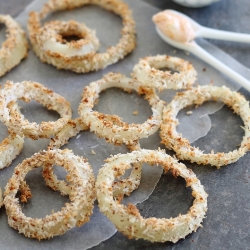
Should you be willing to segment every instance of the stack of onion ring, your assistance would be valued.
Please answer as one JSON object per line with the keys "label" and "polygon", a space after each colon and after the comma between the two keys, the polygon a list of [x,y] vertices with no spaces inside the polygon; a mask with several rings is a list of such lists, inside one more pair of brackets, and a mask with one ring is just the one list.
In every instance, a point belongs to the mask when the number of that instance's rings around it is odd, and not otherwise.
{"label": "stack of onion ring", "polygon": [[[143,88],[139,82],[118,73],[109,73],[99,80],[95,82],[90,83],[90,85],[84,88],[81,102],[78,111],[84,122],[89,126],[91,131],[110,142],[118,145],[123,143],[132,145],[136,141],[142,138],[146,138],[157,131],[162,121],[162,111],[164,102],[160,100],[153,88]],[[135,90],[139,94],[144,94],[149,103],[152,107],[152,116],[147,119],[143,124],[129,124],[122,121],[118,116],[110,115],[106,115],[93,110],[96,101],[99,97],[100,92],[111,87],[121,88],[126,91],[131,90]]]}
{"label": "stack of onion ring", "polygon": [[[91,166],[88,164],[87,160],[75,155],[69,150],[58,150],[42,151],[35,154],[30,158],[26,159],[15,168],[14,173],[7,184],[4,195],[4,203],[8,218],[9,225],[25,235],[27,238],[35,238],[39,240],[51,238],[54,236],[59,235],[76,226],[80,226],[89,221],[94,205],[94,201],[96,197],[95,192],[95,181]],[[43,218],[36,218],[26,217],[23,212],[16,196],[19,189],[25,195],[26,184],[20,189],[26,175],[32,169],[40,167],[45,163],[52,164],[64,167],[68,171],[67,178],[70,192],[69,193],[70,203],[66,203],[62,210],[51,214]],[[28,189],[26,191],[29,195],[27,198],[30,198],[30,193]]]}
{"label": "stack of onion ring", "polygon": [[[133,67],[132,77],[141,82],[143,86],[147,86],[154,87],[160,90],[165,89],[185,89],[190,87],[195,83],[197,73],[192,64],[189,62],[177,57],[173,57],[166,55],[159,55],[153,56],[143,58],[138,61],[140,62]],[[171,69],[175,71],[174,73],[171,73]],[[160,70],[166,68],[166,71]]]}
{"label": "stack of onion ring", "polygon": [[7,39],[6,41],[2,43],[2,46],[0,50],[0,76],[2,76],[13,68],[20,63],[21,60],[27,56],[28,47],[28,43],[26,38],[26,34],[20,26],[11,16],[7,15],[0,15],[0,23],[4,23],[6,25],[7,29]]}
{"label": "stack of onion ring", "polygon": [[[18,83],[15,83],[8,81],[0,93],[0,119],[7,127],[11,131],[21,135],[23,134],[27,137],[34,139],[43,138],[48,138],[63,128],[71,118],[72,114],[70,103],[61,96],[55,93],[51,90],[39,83],[26,81]],[[36,122],[31,123],[20,113],[19,109],[9,109],[8,104],[15,102],[19,99],[29,102],[32,98],[47,108],[56,111],[60,114],[61,118],[54,122],[43,122],[40,124],[34,123]]]}
{"label": "stack of onion ring", "polygon": [[[209,164],[218,168],[236,161],[248,151],[250,146],[250,119],[249,121],[250,113],[249,102],[240,94],[231,90],[225,86],[221,87],[207,85],[203,86],[199,86],[178,94],[172,100],[163,110],[163,121],[161,126],[160,135],[163,143],[167,148],[175,151],[178,158],[182,160],[190,160],[191,162],[195,162],[199,164]],[[241,117],[245,126],[245,135],[241,143],[240,147],[236,150],[226,153],[221,152],[217,153],[212,152],[208,154],[204,154],[200,149],[191,146],[188,140],[184,138],[175,130],[178,123],[176,116],[180,110],[192,104],[199,105],[210,100],[218,100],[224,103],[228,106],[233,109],[233,111]]]}
{"label": "stack of onion ring", "polygon": [[[108,159],[107,162],[99,172],[96,183],[97,197],[98,203],[101,211],[114,223],[118,230],[130,238],[142,238],[154,242],[162,242],[169,241],[176,242],[198,228],[201,224],[207,209],[207,194],[192,170],[186,168],[184,164],[180,163],[176,160],[162,151],[144,150],[134,151],[127,154],[121,154]],[[123,174],[130,166],[132,162],[145,162],[147,163],[161,165],[165,171],[171,171],[174,176],[180,176],[185,179],[187,185],[193,190],[192,194],[195,199],[192,206],[189,210],[187,214],[179,216],[175,218],[166,219],[148,218],[147,219],[142,217],[136,207],[130,204],[126,206],[115,201],[113,197],[112,183],[113,183],[115,177]]]}
{"label": "stack of onion ring", "polygon": [[[136,44],[135,40],[135,23],[128,5],[121,1],[117,0],[62,0],[50,0],[44,6],[40,13],[35,12],[31,12],[28,21],[28,28],[30,40],[34,51],[41,60],[42,61],[55,66],[59,69],[64,69],[71,70],[78,73],[83,73],[91,71],[95,71],[106,67],[111,64],[115,63],[123,58],[134,49]],[[97,53],[96,50],[99,46],[91,46],[97,42],[93,32],[81,24],[72,21],[68,23],[59,21],[50,23],[43,26],[41,24],[41,20],[51,13],[56,11],[76,8],[90,4],[97,5],[120,16],[124,26],[121,32],[122,36],[116,46],[111,46],[103,53]],[[87,45],[82,38],[79,42],[72,41],[62,45],[57,38],[60,33],[62,34],[69,35],[67,34],[83,37],[81,32],[84,28],[84,34],[90,35],[91,39],[87,39]],[[73,24],[75,30],[70,28]],[[62,51],[61,47],[65,47]],[[87,53],[82,53],[83,51]]]}

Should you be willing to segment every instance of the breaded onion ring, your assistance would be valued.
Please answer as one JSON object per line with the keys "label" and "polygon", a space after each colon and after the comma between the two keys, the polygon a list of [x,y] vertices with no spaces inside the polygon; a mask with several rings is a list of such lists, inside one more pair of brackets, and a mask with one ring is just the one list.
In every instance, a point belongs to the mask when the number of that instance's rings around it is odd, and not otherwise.
{"label": "breaded onion ring", "polygon": [[[55,66],[59,69],[64,69],[71,70],[78,73],[85,73],[91,71],[95,71],[107,67],[108,65],[113,64],[122,59],[134,49],[136,45],[135,30],[135,23],[133,19],[131,11],[126,3],[118,0],[50,0],[44,6],[40,13],[35,12],[31,12],[28,21],[28,28],[30,40],[34,51],[41,61],[42,61]],[[41,19],[45,18],[49,14],[56,11],[58,11],[75,8],[91,4],[97,5],[120,16],[122,19],[123,27],[121,31],[121,38],[116,46],[112,46],[107,48],[106,52],[102,53],[91,53],[84,55],[65,55],[54,51],[50,49],[45,49],[44,42],[47,36],[46,29],[41,26]],[[49,28],[48,33],[51,32]]]}
{"label": "breaded onion ring", "polygon": [[[41,28],[41,32],[40,36],[42,48],[43,51],[49,51],[53,54],[63,55],[67,57],[84,56],[87,54],[94,53],[98,50],[99,46],[100,46],[98,38],[95,36],[95,32],[89,29],[86,25],[82,23],[80,24],[72,20],[67,22],[59,21],[52,21],[46,24]],[[63,36],[71,36],[73,35],[78,36],[80,39],[76,41],[72,41],[68,42],[67,40],[63,39]]]}
{"label": "breaded onion ring", "polygon": [[[96,133],[98,136],[103,138],[110,142],[118,145],[123,143],[128,144],[132,144],[142,138],[146,138],[157,131],[160,126],[163,106],[164,102],[159,99],[153,88],[143,88],[140,83],[119,73],[109,73],[99,80],[95,82],[90,83],[90,85],[84,88],[82,99],[78,111],[84,122],[89,126],[91,131]],[[113,87],[120,88],[125,91],[134,90],[139,94],[144,94],[149,103],[152,107],[152,111],[153,115],[146,120],[143,124],[129,124],[122,121],[117,115],[106,115],[93,110],[96,101],[99,97],[99,94],[104,90]]]}
{"label": "breaded onion ring", "polygon": [[[130,238],[142,238],[154,242],[162,242],[169,241],[176,242],[197,229],[201,224],[207,209],[207,195],[199,181],[193,172],[184,165],[165,153],[164,151],[144,150],[134,151],[127,154],[120,154],[108,159],[106,164],[100,170],[96,182],[97,198],[101,212],[102,212],[114,223],[118,230]],[[174,176],[180,176],[185,179],[187,186],[192,189],[192,196],[195,198],[192,206],[189,210],[187,214],[168,219],[163,218],[159,219],[155,218],[143,218],[135,206],[131,204],[126,206],[115,201],[113,197],[112,186],[115,177],[123,174],[130,166],[132,162],[143,162],[151,164],[160,164],[165,171],[170,170]]]}
{"label": "breaded onion ring", "polygon": [[[124,195],[129,196],[131,192],[135,190],[139,186],[141,178],[142,165],[139,163],[135,163],[131,171],[130,175],[126,178],[120,179],[114,182],[113,186],[114,192],[114,196],[120,198]],[[70,120],[67,125],[51,139],[48,149],[56,149],[61,147],[67,143],[70,138],[75,136],[81,131],[89,129],[89,127],[85,124],[84,124],[80,118],[73,119],[75,120]],[[43,168],[43,175],[47,185],[54,190],[59,190],[63,196],[64,195],[68,194],[70,190],[66,182],[62,180],[58,180],[57,176],[53,172],[53,168],[51,164],[45,164]],[[140,149],[139,143],[135,143],[134,145],[126,145],[131,151]]]}
{"label": "breaded onion ring", "polygon": [[[132,77],[141,82],[145,86],[154,87],[161,90],[164,89],[183,89],[191,87],[195,81],[197,73],[192,64],[189,62],[177,57],[173,57],[165,55],[158,55],[156,56],[146,57],[139,60],[139,63],[134,66],[132,74]],[[160,70],[167,67],[167,71]],[[171,73],[171,69],[178,72]]]}
{"label": "breaded onion ring", "polygon": [[2,43],[2,46],[0,50],[0,76],[2,76],[13,68],[20,63],[21,60],[27,56],[28,47],[28,43],[26,38],[26,34],[20,26],[11,16],[7,15],[0,15],[0,23],[4,23],[6,25],[7,29],[7,39],[6,41]]}
{"label": "breaded onion ring", "polygon": [[[0,93],[0,120],[7,126],[10,131],[13,131],[18,134],[23,134],[27,137],[34,139],[43,138],[48,138],[63,128],[66,123],[70,120],[72,113],[70,103],[61,96],[55,93],[51,90],[39,83],[26,81],[18,83],[15,83],[8,81]],[[27,102],[33,99],[40,103],[47,108],[54,111],[58,112],[61,118],[54,122],[42,122],[40,125],[34,122],[30,123],[19,111],[17,108],[14,113],[14,111],[9,109],[8,104],[12,102],[16,102],[19,98]]]}
{"label": "breaded onion ring", "polygon": [[[25,160],[15,168],[14,173],[7,184],[4,195],[4,203],[8,218],[8,222],[10,226],[22,233],[29,238],[35,238],[39,240],[51,238],[54,236],[63,234],[68,230],[76,226],[80,226],[89,221],[94,206],[95,194],[95,182],[91,167],[85,159],[75,155],[70,150],[52,150],[50,151],[42,151]],[[43,218],[36,218],[26,217],[23,213],[16,195],[27,173],[32,169],[40,167],[45,163],[54,164],[64,167],[68,172],[67,179],[70,191],[69,194],[70,203],[66,203],[62,210],[51,214]]]}
{"label": "breaded onion ring", "polygon": [[[207,85],[208,86],[199,86],[176,95],[170,103],[164,108],[163,115],[163,121],[161,126],[160,135],[163,143],[167,148],[175,151],[178,158],[182,160],[190,160],[191,162],[195,162],[199,164],[209,164],[218,168],[236,161],[248,151],[250,146],[250,110],[248,101],[243,96],[236,92],[232,91],[228,88],[224,86],[223,87],[219,87]],[[178,123],[177,115],[180,110],[192,104],[200,105],[209,100],[218,100],[224,103],[231,108],[237,114],[242,118],[244,125],[245,135],[238,150],[236,150],[226,153],[222,152],[205,154],[196,147],[192,147],[187,139],[182,137],[176,130],[176,127]]]}

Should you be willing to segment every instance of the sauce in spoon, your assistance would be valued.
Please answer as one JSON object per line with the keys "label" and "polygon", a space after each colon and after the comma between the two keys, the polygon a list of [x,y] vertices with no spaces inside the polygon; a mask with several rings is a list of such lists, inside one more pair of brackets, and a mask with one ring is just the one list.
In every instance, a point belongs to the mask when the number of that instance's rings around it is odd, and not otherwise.
{"label": "sauce in spoon", "polygon": [[176,41],[176,42],[187,43],[191,41],[195,38],[195,33],[189,21],[182,17],[170,11],[166,10],[165,10],[154,15],[152,19],[155,24],[160,30],[163,34]]}

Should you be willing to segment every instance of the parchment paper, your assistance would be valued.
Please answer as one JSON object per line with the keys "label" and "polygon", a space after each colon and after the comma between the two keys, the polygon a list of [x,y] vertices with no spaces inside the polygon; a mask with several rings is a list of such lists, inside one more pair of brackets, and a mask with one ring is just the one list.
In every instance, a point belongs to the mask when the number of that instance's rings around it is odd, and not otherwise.
{"label": "parchment paper", "polygon": [[[197,84],[209,84],[212,80],[215,85],[226,85],[236,90],[240,87],[209,66],[192,56],[177,50],[168,45],[159,38],[151,21],[151,17],[159,10],[140,1],[126,0],[133,12],[137,27],[137,46],[134,52],[118,63],[100,71],[86,74],[78,74],[62,70],[58,70],[52,66],[42,63],[30,50],[27,58],[17,67],[0,79],[2,85],[8,80],[16,82],[25,80],[38,81],[63,96],[72,103],[73,117],[78,117],[77,111],[83,88],[91,82],[99,79],[108,72],[120,72],[128,76],[139,58],[150,55],[166,54],[183,58],[192,62],[198,73]],[[4,207],[0,212],[1,222],[0,226],[1,244],[1,249],[87,249],[112,236],[116,231],[115,227],[99,211],[96,205],[90,222],[79,228],[75,228],[62,235],[49,240],[39,242],[35,240],[26,238],[8,226]],[[67,20],[72,19],[85,23],[91,28],[95,29],[98,37],[102,44],[100,51],[105,50],[107,46],[117,43],[120,35],[121,21],[119,17],[97,7],[89,6],[75,10],[62,12],[51,15],[48,20],[57,19]],[[120,115],[125,121],[137,123],[142,122],[151,114],[150,108],[147,102],[135,94],[128,94],[116,89],[110,89],[102,94],[96,109],[102,112]],[[54,210],[59,210],[68,199],[46,188],[39,169],[30,173],[27,177],[27,181],[31,188],[34,197],[27,203],[23,205],[23,209],[27,216],[42,217]],[[86,131],[81,133],[70,141],[65,147],[72,149],[74,153],[88,158],[96,174],[103,164],[103,160],[113,154],[128,152],[125,147],[119,147],[108,144],[103,140],[98,138],[92,133]],[[221,108],[222,104],[210,103],[195,110],[191,116],[187,116],[185,112],[181,112],[179,116],[180,124],[179,131],[192,142],[209,132],[211,125],[208,115]],[[140,187],[126,200],[135,203],[142,202],[151,194],[160,177],[162,172],[160,168],[145,166]],[[24,149],[11,166],[1,171],[0,176],[1,188],[4,188],[16,165],[39,150],[46,149],[49,141],[44,139],[35,141],[26,138]],[[28,104],[20,102],[24,115],[31,121],[55,120],[59,117],[53,112],[49,112],[35,102]],[[246,78],[250,71],[238,63],[232,58],[203,40],[198,42],[214,55],[231,66]],[[17,19],[25,30],[26,29],[28,13],[32,10],[39,10],[46,1],[42,0],[34,0]],[[165,148],[160,143],[159,135],[157,133],[149,138],[141,140],[141,147],[150,149]],[[168,102],[174,94],[174,91],[164,91],[160,93],[161,98]],[[0,135],[2,140],[7,134],[6,129],[2,124]],[[56,173],[63,178],[65,172],[59,168]],[[132,111],[138,111],[138,115],[134,116]],[[2,30],[2,40],[4,40],[3,29]]]}

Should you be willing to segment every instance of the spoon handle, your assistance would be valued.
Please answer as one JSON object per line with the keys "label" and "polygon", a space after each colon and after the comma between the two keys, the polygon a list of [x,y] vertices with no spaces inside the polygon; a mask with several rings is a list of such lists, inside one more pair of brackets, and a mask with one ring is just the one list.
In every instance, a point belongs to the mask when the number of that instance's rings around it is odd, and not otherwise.
{"label": "spoon handle", "polygon": [[222,40],[234,41],[237,42],[250,43],[250,35],[248,34],[239,33],[226,31],[219,30],[205,27],[201,27],[199,31],[197,31],[197,35],[206,38],[208,38]]}
{"label": "spoon handle", "polygon": [[243,87],[247,90],[250,91],[250,82],[245,78],[241,76],[241,75],[234,71],[233,70],[211,55],[197,44],[198,43],[192,42],[190,48],[189,46],[189,51],[210,65],[223,73],[232,79]]}

